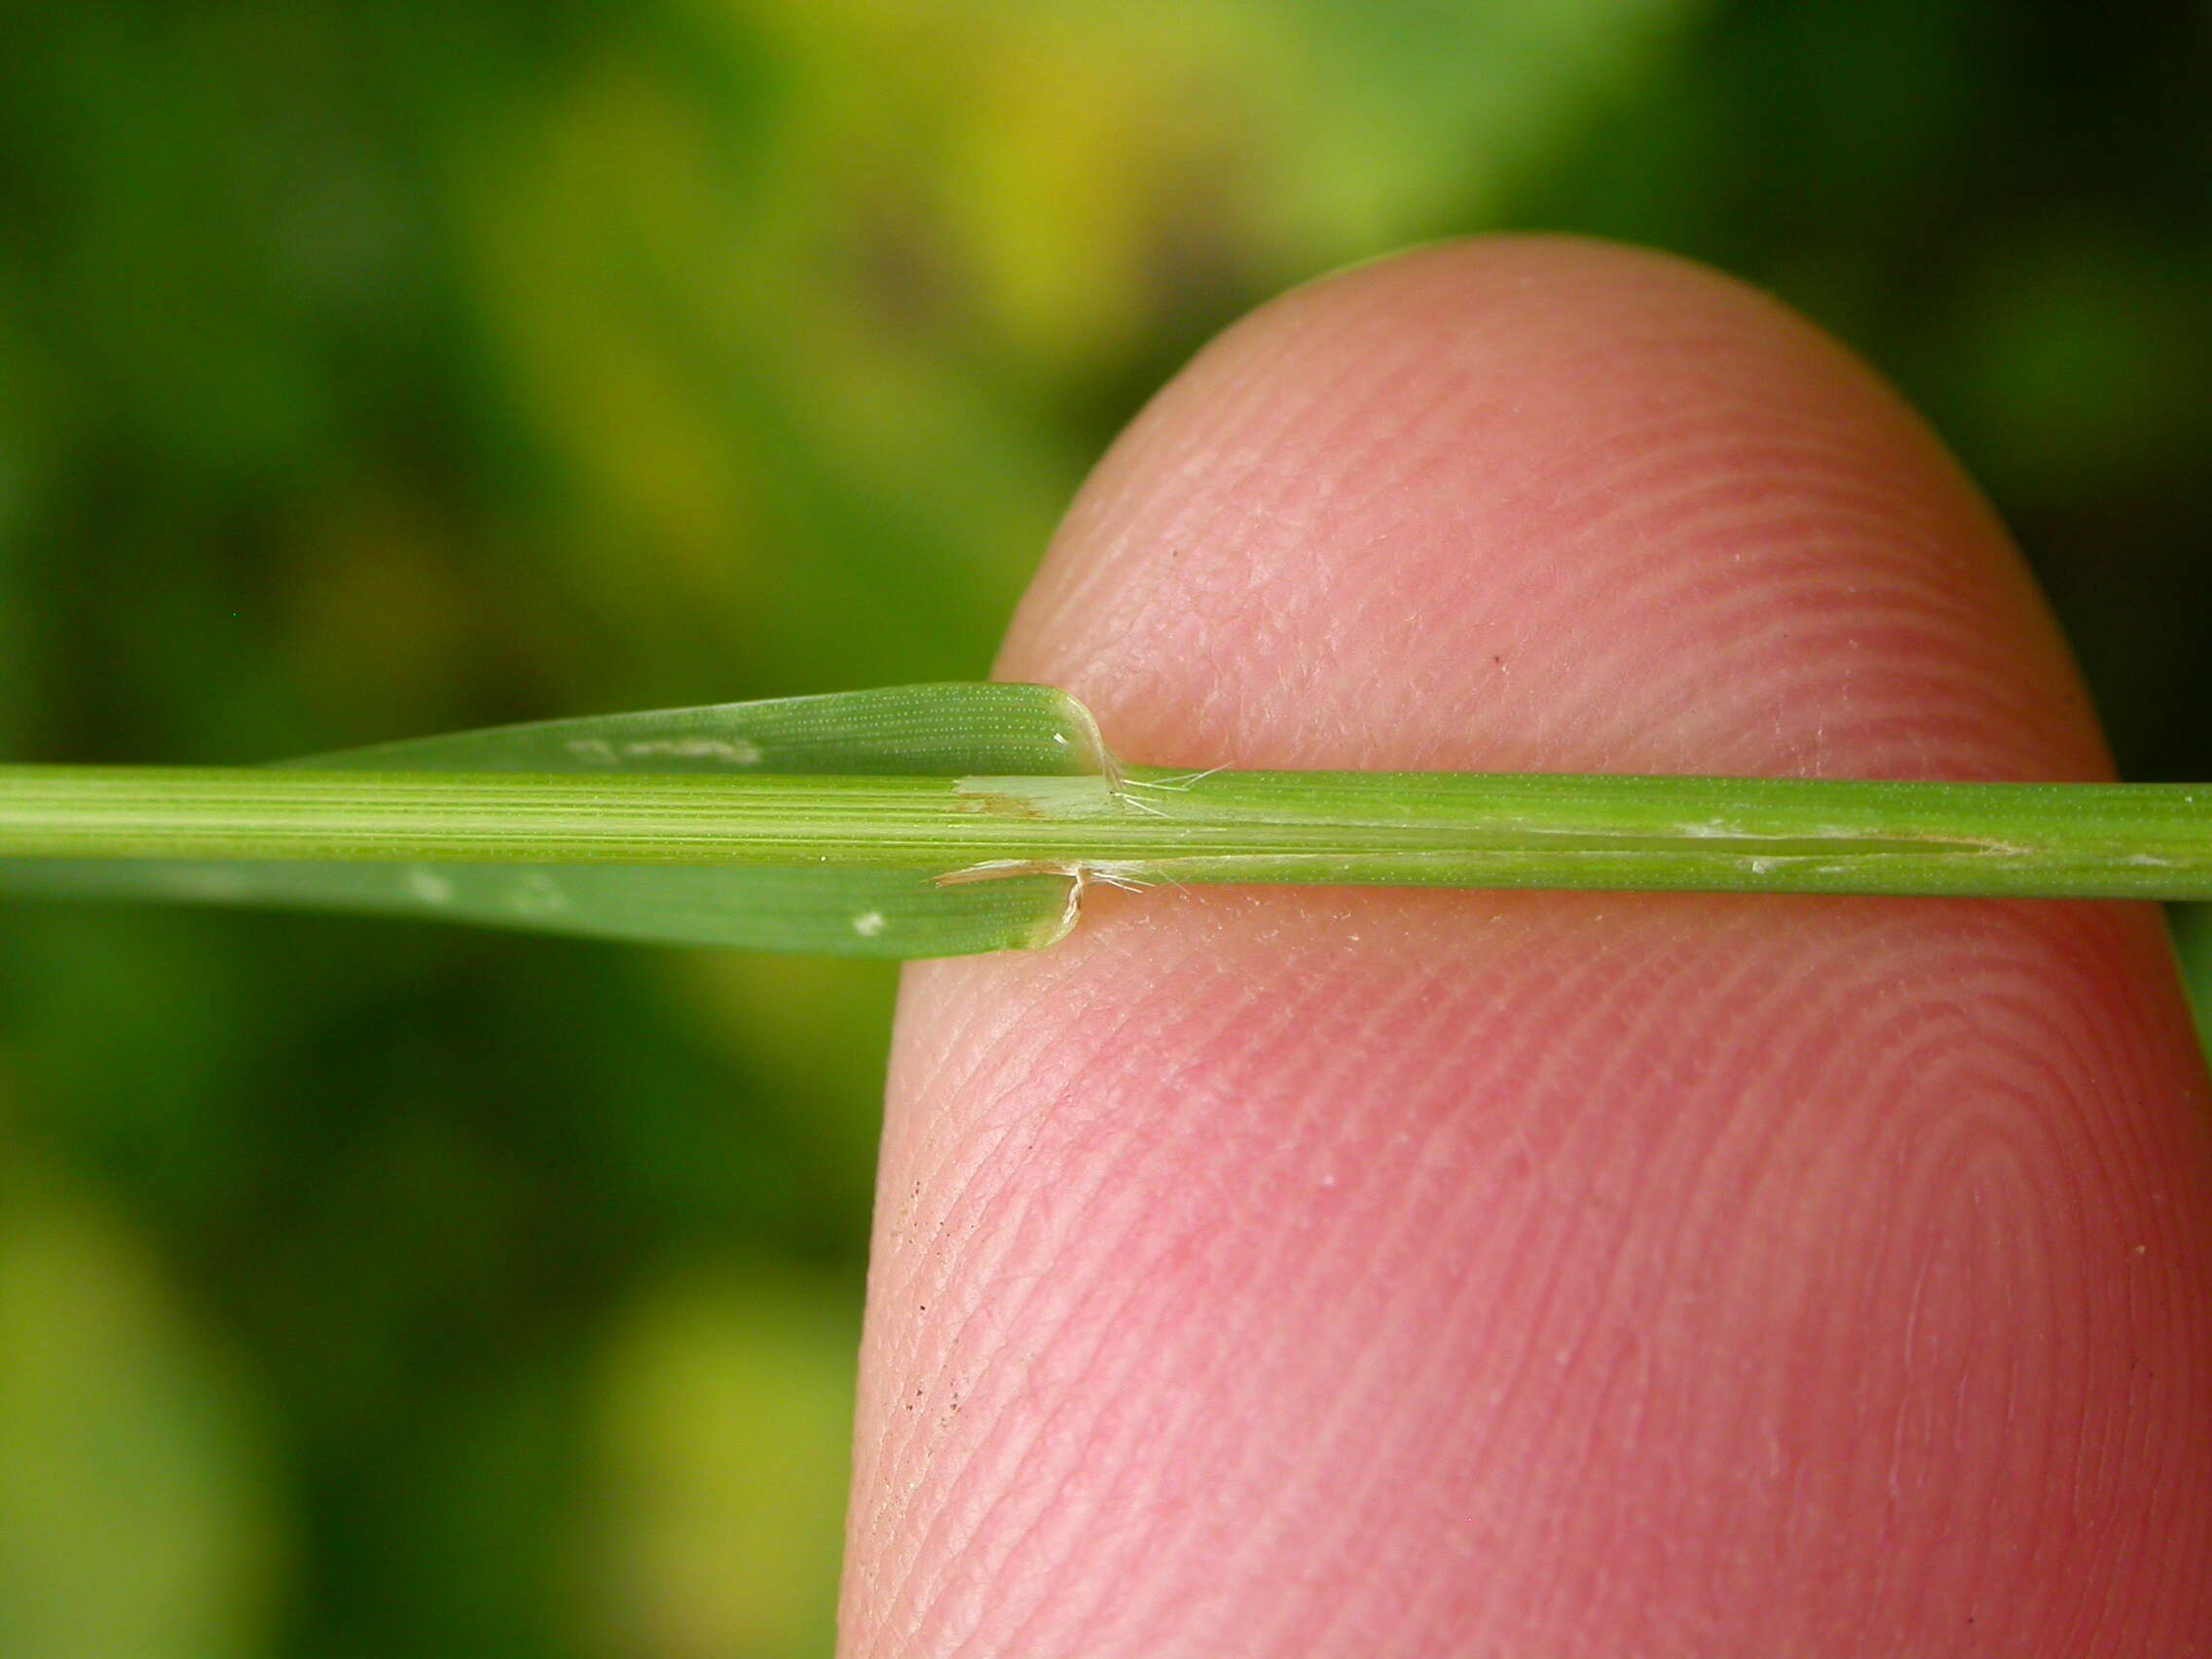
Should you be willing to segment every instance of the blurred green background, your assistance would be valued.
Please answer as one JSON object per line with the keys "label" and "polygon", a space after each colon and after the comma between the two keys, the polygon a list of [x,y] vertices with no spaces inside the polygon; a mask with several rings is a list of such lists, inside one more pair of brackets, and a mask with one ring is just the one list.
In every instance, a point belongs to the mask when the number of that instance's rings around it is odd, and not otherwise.
{"label": "blurred green background", "polygon": [[[1865,351],[1932,414],[2009,516],[2066,616],[2131,776],[2212,778],[2204,665],[2212,659],[2212,67],[2204,6],[2070,0],[381,0],[32,1],[0,9],[0,753],[12,759],[235,762],[509,719],[977,675],[1060,507],[1116,427],[1204,336],[1287,283],[1419,239],[1511,226],[1588,230],[1688,252],[1772,287]],[[364,921],[57,906],[0,911],[0,1653],[15,1659],[442,1654],[715,1659],[828,1651],[889,973]]]}

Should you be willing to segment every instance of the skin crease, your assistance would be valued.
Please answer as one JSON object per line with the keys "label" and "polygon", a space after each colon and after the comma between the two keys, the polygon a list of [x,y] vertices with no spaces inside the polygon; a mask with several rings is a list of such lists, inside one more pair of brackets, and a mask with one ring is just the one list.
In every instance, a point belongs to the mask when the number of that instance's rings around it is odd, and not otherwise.
{"label": "skin crease", "polygon": [[[863,1367],[841,1653],[938,1656],[2175,1655],[2212,1652],[2212,1163],[2204,1076],[2158,917],[2148,905],[1168,888],[1087,896],[1083,925],[1056,950],[910,968],[895,1046]],[[1090,703],[1118,751],[1142,763],[2094,779],[2109,763],[2066,653],[2001,529],[1931,436],[1862,366],[1768,299],[1672,259],[1567,240],[1501,240],[1423,250],[1297,290],[1223,336],[1146,410],[1083,491],[1012,631],[1001,676],[1062,684]]]}

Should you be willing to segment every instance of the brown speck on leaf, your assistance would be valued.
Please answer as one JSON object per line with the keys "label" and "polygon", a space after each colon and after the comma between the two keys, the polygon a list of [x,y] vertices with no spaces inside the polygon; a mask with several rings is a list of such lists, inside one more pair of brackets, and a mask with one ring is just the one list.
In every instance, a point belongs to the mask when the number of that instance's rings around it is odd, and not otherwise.
{"label": "brown speck on leaf", "polygon": [[988,815],[1013,816],[1032,819],[1042,816],[1039,808],[1031,802],[1010,795],[986,793],[964,797],[977,803],[972,809]]}

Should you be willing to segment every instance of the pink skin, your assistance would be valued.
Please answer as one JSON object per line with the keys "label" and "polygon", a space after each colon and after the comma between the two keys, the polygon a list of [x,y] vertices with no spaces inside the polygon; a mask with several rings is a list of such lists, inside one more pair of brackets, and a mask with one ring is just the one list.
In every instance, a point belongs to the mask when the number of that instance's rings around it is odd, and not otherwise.
{"label": "pink skin", "polygon": [[[849,1658],[1228,1659],[1232,1656],[2171,1655],[2212,1652],[2212,1154],[2203,1072],[2157,913],[2149,906],[1168,888],[1090,896],[1078,933],[1054,951],[910,970],[896,1043],[865,1352],[842,1650]],[[1763,297],[1672,260],[1573,242],[1508,240],[1423,251],[1298,291],[1229,332],[1143,414],[1083,492],[1014,626],[1000,670],[1084,696],[1124,756],[1147,763],[2085,779],[2107,775],[2102,742],[2061,645],[2003,532],[1934,439],[1862,365]]]}

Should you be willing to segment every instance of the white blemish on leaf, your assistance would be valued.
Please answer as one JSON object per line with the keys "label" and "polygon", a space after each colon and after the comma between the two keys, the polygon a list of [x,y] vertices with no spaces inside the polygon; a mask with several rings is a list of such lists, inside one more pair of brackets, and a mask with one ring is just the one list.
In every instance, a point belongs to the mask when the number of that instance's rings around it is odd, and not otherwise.
{"label": "white blemish on leaf", "polygon": [[251,892],[251,884],[237,870],[215,867],[186,866],[173,870],[157,872],[154,883],[157,890],[164,890],[183,899],[215,902],[235,902],[247,898]]}
{"label": "white blemish on leaf", "polygon": [[454,897],[455,889],[450,879],[424,866],[415,866],[409,867],[405,874],[405,887],[410,896],[427,904],[440,905],[449,903]]}
{"label": "white blemish on leaf", "polygon": [[539,917],[560,913],[569,907],[569,900],[552,876],[541,870],[527,870],[516,878],[507,896],[507,906],[518,914]]}
{"label": "white blemish on leaf", "polygon": [[762,752],[757,745],[744,739],[720,739],[699,736],[627,741],[622,746],[622,754],[633,760],[659,757],[691,760],[712,760],[738,766],[755,766],[762,759]]}
{"label": "white blemish on leaf", "polygon": [[565,745],[570,754],[579,760],[596,765],[614,765],[618,763],[618,757],[611,744],[602,737],[569,739]]}
{"label": "white blemish on leaf", "polygon": [[880,911],[871,910],[853,917],[852,924],[854,932],[863,939],[874,939],[882,934],[886,926],[886,919]]}

